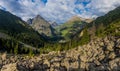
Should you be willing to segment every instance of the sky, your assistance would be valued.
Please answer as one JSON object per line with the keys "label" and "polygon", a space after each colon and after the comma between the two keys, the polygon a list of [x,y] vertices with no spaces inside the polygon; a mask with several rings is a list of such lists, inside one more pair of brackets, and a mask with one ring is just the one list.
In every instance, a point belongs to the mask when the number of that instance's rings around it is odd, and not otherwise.
{"label": "sky", "polygon": [[63,23],[70,19],[73,16],[78,16],[84,18],[95,18],[101,16],[105,14],[111,10],[115,9],[116,7],[120,6],[120,0],[0,0],[0,9],[8,11],[15,15],[16,15],[20,17],[24,20],[26,21],[30,18],[32,18],[36,16],[36,15],[40,15],[48,21],[54,21],[58,23]]}

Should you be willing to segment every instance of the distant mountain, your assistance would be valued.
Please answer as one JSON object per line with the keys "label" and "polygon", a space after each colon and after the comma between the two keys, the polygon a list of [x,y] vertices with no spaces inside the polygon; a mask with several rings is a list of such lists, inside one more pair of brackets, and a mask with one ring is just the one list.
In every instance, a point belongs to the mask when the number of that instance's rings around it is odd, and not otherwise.
{"label": "distant mountain", "polygon": [[[33,30],[31,26],[30,26],[20,18],[14,15],[9,12],[1,10],[0,11],[0,37],[1,41],[0,44],[2,48],[2,45],[7,48],[7,47],[10,48],[15,47],[15,46],[12,42],[14,39],[14,43],[17,44],[18,42],[20,43],[27,44],[33,47],[41,47],[43,46],[45,41],[44,37],[37,32]],[[8,44],[11,39],[11,43],[10,41],[11,44]],[[9,45],[10,46],[5,46],[5,45]],[[8,38],[9,36],[9,40]],[[22,46],[21,47],[22,49]]]}
{"label": "distant mountain", "polygon": [[44,18],[39,15],[38,14],[35,18],[31,19],[30,19],[27,21],[32,27],[34,29],[40,33],[41,34],[47,36],[52,36],[56,33],[54,33],[54,29],[50,24],[49,22],[44,19]]}
{"label": "distant mountain", "polygon": [[68,21],[61,25],[57,27],[56,26],[56,30],[58,30],[60,32],[61,36],[65,37],[65,39],[70,39],[74,36],[79,32],[80,32],[80,31],[87,23],[93,21],[91,20],[88,21],[88,19],[81,18],[77,16],[72,16],[74,17],[71,17]]}
{"label": "distant mountain", "polygon": [[76,21],[83,21],[89,23],[93,21],[93,19],[88,19],[76,16],[74,16],[70,18],[66,23],[74,23]]}
{"label": "distant mountain", "polygon": [[32,24],[33,18],[32,20],[31,18],[27,20],[27,22],[30,26]]}
{"label": "distant mountain", "polygon": [[49,22],[52,27],[54,28],[60,25],[56,24],[58,23],[52,21],[51,23],[51,21]]}

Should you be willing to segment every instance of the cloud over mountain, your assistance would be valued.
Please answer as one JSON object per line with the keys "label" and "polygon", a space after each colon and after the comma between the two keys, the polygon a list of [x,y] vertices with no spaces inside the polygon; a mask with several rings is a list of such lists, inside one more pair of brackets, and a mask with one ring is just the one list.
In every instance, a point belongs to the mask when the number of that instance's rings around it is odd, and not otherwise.
{"label": "cloud over mountain", "polygon": [[0,9],[3,9],[11,12],[16,15],[21,17],[22,19],[27,20],[29,18],[31,18],[37,15],[38,14],[39,14],[48,20],[57,21],[55,22],[61,23],[65,22],[67,20],[71,17],[75,15],[80,16],[86,18],[90,18],[99,16],[103,15],[109,11],[119,6],[120,6],[120,1],[118,0],[0,0]]}

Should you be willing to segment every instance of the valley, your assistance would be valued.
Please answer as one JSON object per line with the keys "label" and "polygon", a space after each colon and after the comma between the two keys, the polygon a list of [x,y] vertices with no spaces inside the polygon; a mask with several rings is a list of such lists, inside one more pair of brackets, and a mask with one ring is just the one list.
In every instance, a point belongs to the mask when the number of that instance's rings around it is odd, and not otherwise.
{"label": "valley", "polygon": [[19,17],[18,17],[7,11],[1,10],[0,11],[0,70],[3,71],[119,71],[120,69],[120,17],[120,7],[117,7],[117,8],[109,12],[103,16],[101,16],[95,19],[86,19],[76,16],[71,17],[69,20],[64,23],[60,25],[55,22],[50,22],[45,20],[42,16],[38,15],[37,16],[26,21],[24,21]]}

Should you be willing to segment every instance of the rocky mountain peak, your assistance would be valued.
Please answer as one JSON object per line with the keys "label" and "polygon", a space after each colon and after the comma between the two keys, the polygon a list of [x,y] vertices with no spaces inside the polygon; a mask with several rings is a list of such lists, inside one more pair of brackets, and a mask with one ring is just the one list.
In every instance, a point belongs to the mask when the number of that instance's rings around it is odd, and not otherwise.
{"label": "rocky mountain peak", "polygon": [[42,16],[38,15],[32,19],[30,19],[27,21],[32,27],[34,29],[39,32],[39,33],[44,35],[47,36],[52,36],[54,31],[53,32],[53,28],[49,22],[45,20]]}
{"label": "rocky mountain peak", "polygon": [[42,16],[38,15],[33,19],[44,19]]}

